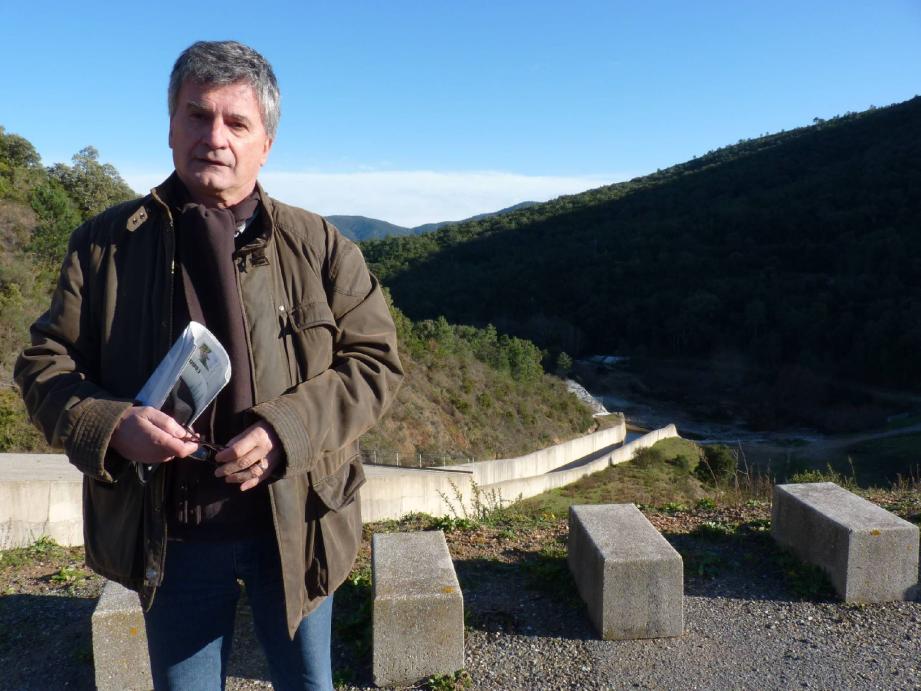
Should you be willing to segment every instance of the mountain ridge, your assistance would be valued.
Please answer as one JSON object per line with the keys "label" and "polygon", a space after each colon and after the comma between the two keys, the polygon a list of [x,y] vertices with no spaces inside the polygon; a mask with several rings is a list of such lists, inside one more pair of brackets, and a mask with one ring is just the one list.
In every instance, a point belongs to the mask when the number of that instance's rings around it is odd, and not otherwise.
{"label": "mountain ridge", "polygon": [[479,220],[493,216],[512,212],[538,204],[538,202],[526,201],[496,211],[480,214],[458,221],[448,221],[428,223],[412,227],[401,226],[382,220],[359,215],[350,215],[334,214],[325,217],[346,236],[357,242],[396,236],[416,235],[435,231],[445,226]]}
{"label": "mountain ridge", "polygon": [[903,103],[843,115],[793,130],[742,141],[649,175],[564,197],[500,216],[451,226],[426,235],[364,242],[363,253],[393,294],[394,300],[412,319],[444,315],[451,321],[479,324],[488,322],[554,350],[702,357],[736,354],[769,371],[808,371],[818,376],[847,376],[872,384],[921,387],[921,366],[914,355],[921,346],[921,233],[913,232],[921,215],[921,97]]}

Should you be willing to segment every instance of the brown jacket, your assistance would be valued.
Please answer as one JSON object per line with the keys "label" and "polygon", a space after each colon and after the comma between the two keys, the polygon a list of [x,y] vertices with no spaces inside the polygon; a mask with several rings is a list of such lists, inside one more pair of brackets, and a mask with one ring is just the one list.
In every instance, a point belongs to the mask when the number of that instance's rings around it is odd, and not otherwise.
{"label": "brown jacket", "polygon": [[[281,558],[289,631],[346,578],[357,552],[362,528],[356,490],[365,480],[357,454],[357,438],[378,420],[394,396],[402,378],[394,326],[378,282],[368,271],[359,249],[320,216],[274,201],[259,189],[267,218],[262,235],[234,255],[249,344],[254,394],[253,416],[270,422],[283,446],[285,461],[278,480],[269,485],[273,517]],[[62,447],[72,463],[84,473],[84,531],[87,564],[102,575],[140,592],[142,604],[149,608],[163,575],[166,539],[163,472],[155,473],[147,485],[140,483],[133,464],[107,448],[114,426],[170,346],[174,233],[170,211],[155,188],[147,197],[115,206],[81,226],[73,234],[50,309],[31,326],[32,345],[19,356],[14,373],[32,419],[51,443]]]}

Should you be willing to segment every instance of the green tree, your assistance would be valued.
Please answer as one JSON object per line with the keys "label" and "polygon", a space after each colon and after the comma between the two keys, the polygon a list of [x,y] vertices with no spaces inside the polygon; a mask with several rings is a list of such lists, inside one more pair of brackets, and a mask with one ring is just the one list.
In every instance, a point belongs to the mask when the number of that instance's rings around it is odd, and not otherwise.
{"label": "green tree", "polygon": [[38,216],[39,224],[33,229],[30,250],[50,264],[58,264],[65,253],[70,234],[81,222],[81,215],[74,202],[57,180],[49,180],[34,189],[30,204]]}
{"label": "green tree", "polygon": [[22,202],[28,202],[30,191],[45,178],[45,172],[42,168],[40,158],[33,145],[27,140],[19,135],[6,133],[4,128],[0,125],[0,197]]}
{"label": "green tree", "polygon": [[60,163],[54,165],[48,171],[49,175],[63,187],[74,201],[83,219],[92,217],[114,204],[136,198],[137,194],[123,180],[113,165],[100,163],[98,159],[98,152],[92,145],[83,149],[74,156],[72,166]]}
{"label": "green tree", "polygon": [[561,351],[556,359],[556,371],[561,376],[565,376],[569,374],[573,366],[573,359],[565,352]]}

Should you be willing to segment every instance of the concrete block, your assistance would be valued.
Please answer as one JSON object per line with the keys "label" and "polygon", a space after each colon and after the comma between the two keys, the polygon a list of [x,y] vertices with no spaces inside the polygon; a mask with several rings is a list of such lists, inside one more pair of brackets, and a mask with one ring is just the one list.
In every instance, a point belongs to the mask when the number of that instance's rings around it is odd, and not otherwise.
{"label": "concrete block", "polygon": [[772,535],[778,543],[788,548],[803,560],[821,567],[827,574],[840,597],[849,602],[880,602],[913,599],[917,588],[919,557],[919,528],[872,503],[830,482],[780,485],[774,487],[772,513]]}
{"label": "concrete block", "polygon": [[569,519],[568,562],[579,592],[587,606],[590,618],[604,640],[615,640],[681,636],[684,626],[683,563],[680,555],[633,504],[571,506]]}
{"label": "concrete block", "polygon": [[137,594],[112,581],[107,581],[91,619],[96,686],[99,691],[145,691],[153,688],[149,659],[145,623]]}
{"label": "concrete block", "polygon": [[61,454],[0,454],[0,550],[28,546],[44,535],[65,546],[83,545],[82,514],[82,475]]}
{"label": "concrete block", "polygon": [[375,534],[372,540],[373,604],[373,637],[372,670],[375,684],[382,686],[408,685],[430,675],[452,673],[464,667],[464,629],[463,598],[443,533],[439,531],[432,532]]}

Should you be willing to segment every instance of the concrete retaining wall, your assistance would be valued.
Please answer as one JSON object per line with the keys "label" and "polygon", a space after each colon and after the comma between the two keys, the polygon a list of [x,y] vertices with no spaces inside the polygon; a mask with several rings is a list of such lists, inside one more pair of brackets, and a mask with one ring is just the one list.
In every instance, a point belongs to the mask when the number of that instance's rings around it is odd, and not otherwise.
{"label": "concrete retaining wall", "polygon": [[[410,512],[422,512],[438,516],[453,513],[441,495],[447,496],[457,511],[461,510],[454,488],[461,493],[469,511],[473,481],[486,493],[496,491],[504,501],[533,496],[549,489],[565,485],[608,466],[628,460],[640,449],[677,434],[673,425],[649,433],[622,447],[608,448],[624,439],[626,429],[620,425],[517,458],[485,461],[442,469],[418,469],[381,466],[364,466],[368,481],[360,493],[363,521],[368,522],[399,518]],[[61,454],[0,454],[0,550],[29,545],[42,535],[48,535],[63,545],[83,545],[82,522],[82,476]],[[593,453],[597,457],[575,467],[565,467]]]}
{"label": "concrete retaining wall", "polygon": [[526,476],[482,486],[488,491],[497,491],[504,500],[514,501],[520,496],[524,498],[531,497],[551,489],[564,486],[590,474],[604,469],[610,465],[615,465],[632,459],[639,449],[651,446],[662,439],[679,436],[674,425],[668,425],[667,427],[655,430],[621,447],[616,448],[583,465],[568,469],[561,469],[530,477]]}
{"label": "concrete retaining wall", "polygon": [[61,545],[74,546],[83,544],[82,513],[82,475],[61,454],[16,454],[0,453],[0,550],[30,545],[41,536],[49,536]]}
{"label": "concrete retaining wall", "polygon": [[619,425],[590,434],[518,457],[478,462],[454,466],[452,468],[472,471],[475,482],[481,486],[491,485],[513,479],[541,475],[606,448],[620,443],[626,438],[626,424],[622,419]]}
{"label": "concrete retaining wall", "polygon": [[455,488],[461,493],[468,508],[472,490],[471,482],[473,474],[469,471],[419,469],[366,465],[364,469],[367,481],[360,491],[362,519],[365,523],[398,518],[412,512],[425,513],[437,516],[450,514],[450,509],[440,495],[448,496],[460,513],[461,508],[455,497]]}
{"label": "concrete retaining wall", "polygon": [[[439,492],[449,497],[458,513],[462,509],[455,498],[454,486],[462,493],[468,510],[472,492],[471,480],[475,481],[482,492],[488,495],[495,491],[504,502],[534,496],[550,489],[571,483],[589,474],[631,459],[638,450],[652,445],[662,439],[678,436],[675,425],[653,431],[623,446],[602,454],[585,464],[570,468],[557,468],[532,477],[526,476],[500,482],[482,483],[475,479],[477,474],[470,466],[479,466],[481,477],[490,477],[489,463],[503,469],[492,476],[501,476],[511,465],[510,461],[523,461],[519,467],[522,473],[527,472],[532,461],[526,457],[519,459],[504,459],[454,466],[451,471],[430,470],[381,466],[365,466],[368,481],[361,489],[362,518],[366,522],[399,518],[409,512],[423,512],[436,516],[451,515],[451,509],[442,499]],[[563,458],[562,466],[568,465],[579,458]]]}

